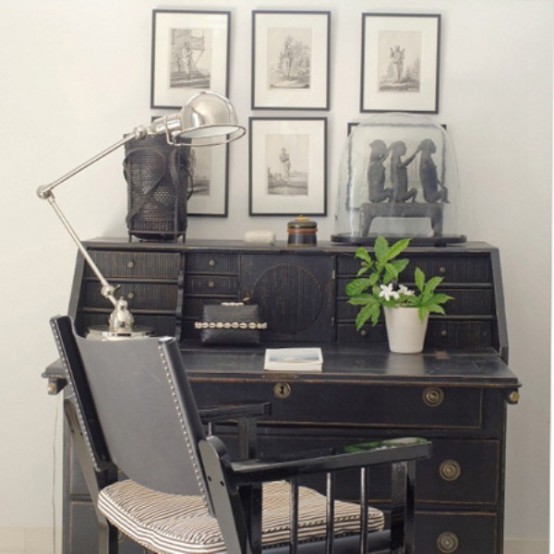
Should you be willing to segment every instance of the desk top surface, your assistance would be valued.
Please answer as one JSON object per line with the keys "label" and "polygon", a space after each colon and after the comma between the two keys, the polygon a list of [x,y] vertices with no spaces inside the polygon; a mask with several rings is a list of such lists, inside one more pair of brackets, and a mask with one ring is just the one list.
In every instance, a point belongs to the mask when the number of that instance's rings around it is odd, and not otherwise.
{"label": "desk top surface", "polygon": [[290,380],[404,384],[422,383],[439,385],[499,387],[513,388],[519,386],[517,377],[503,361],[494,350],[478,350],[426,351],[420,354],[391,354],[385,346],[368,349],[361,346],[332,344],[323,346],[323,368],[321,372],[263,371],[265,348],[280,345],[265,345],[253,348],[219,347],[203,347],[195,343],[181,343],[183,361],[192,380],[234,380],[238,379],[247,380]]}

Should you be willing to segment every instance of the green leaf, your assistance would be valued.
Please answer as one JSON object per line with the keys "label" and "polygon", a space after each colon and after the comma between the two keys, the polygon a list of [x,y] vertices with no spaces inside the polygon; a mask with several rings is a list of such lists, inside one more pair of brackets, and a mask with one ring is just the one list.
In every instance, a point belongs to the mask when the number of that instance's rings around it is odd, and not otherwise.
{"label": "green leaf", "polygon": [[415,282],[417,287],[419,291],[423,291],[425,284],[425,275],[419,267],[415,269],[414,276]]}
{"label": "green leaf", "polygon": [[359,278],[351,281],[346,285],[345,289],[346,295],[350,297],[359,295],[366,291],[371,285],[370,280],[366,278]]}
{"label": "green leaf", "polygon": [[443,307],[437,304],[430,304],[426,306],[426,307],[429,312],[436,313],[443,315],[445,315],[445,311]]}
{"label": "green leaf", "polygon": [[386,261],[389,250],[388,243],[386,239],[382,236],[379,236],[376,240],[374,246],[374,250],[377,261],[382,262]]}
{"label": "green leaf", "polygon": [[364,306],[358,313],[355,322],[356,330],[360,331],[361,329],[368,320],[371,319],[372,326],[376,324],[379,316],[379,304],[374,303]]}
{"label": "green leaf", "polygon": [[436,304],[443,304],[451,300],[453,300],[453,297],[444,293],[435,293],[432,298],[432,302]]}
{"label": "green leaf", "polygon": [[371,266],[373,262],[369,253],[365,248],[361,247],[360,247],[356,250],[355,255],[355,257],[364,261],[370,266]]}
{"label": "green leaf", "polygon": [[433,292],[439,284],[443,281],[443,277],[432,277],[425,285],[425,290],[431,292]]}
{"label": "green leaf", "polygon": [[356,296],[349,299],[348,303],[352,305],[366,305],[371,302],[375,300],[371,294],[361,294]]}
{"label": "green leaf", "polygon": [[396,269],[399,275],[405,270],[410,260],[406,259],[401,259],[399,260],[393,260],[391,263]]}
{"label": "green leaf", "polygon": [[410,242],[410,239],[401,239],[392,245],[389,250],[386,256],[386,260],[389,261],[395,258],[407,248]]}

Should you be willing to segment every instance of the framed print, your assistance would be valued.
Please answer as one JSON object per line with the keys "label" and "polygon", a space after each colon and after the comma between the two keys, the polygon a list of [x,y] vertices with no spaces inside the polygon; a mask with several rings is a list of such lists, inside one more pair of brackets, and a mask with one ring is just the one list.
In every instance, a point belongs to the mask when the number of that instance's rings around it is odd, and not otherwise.
{"label": "framed print", "polygon": [[252,109],[323,110],[329,110],[330,12],[300,11],[252,11]]}
{"label": "framed print", "polygon": [[230,12],[171,10],[153,10],[152,43],[151,108],[181,108],[191,96],[202,91],[211,90],[228,97],[228,77],[230,38]]}
{"label": "framed print", "polygon": [[249,184],[249,215],[326,215],[326,164],[327,118],[249,118],[249,155],[250,159]]}
{"label": "framed print", "polygon": [[215,146],[191,148],[191,159],[193,171],[193,183],[192,192],[187,204],[187,211],[189,216],[209,216],[226,217],[228,213],[228,156],[229,144]]}
{"label": "framed print", "polygon": [[385,112],[396,111],[426,113],[438,113],[439,85],[440,15],[362,13],[362,22],[361,112]]}

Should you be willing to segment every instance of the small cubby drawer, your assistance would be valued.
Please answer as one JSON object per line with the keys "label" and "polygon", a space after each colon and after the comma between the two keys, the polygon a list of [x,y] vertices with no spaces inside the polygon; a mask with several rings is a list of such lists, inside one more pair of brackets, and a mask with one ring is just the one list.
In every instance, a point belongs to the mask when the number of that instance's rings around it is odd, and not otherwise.
{"label": "small cubby drawer", "polygon": [[[131,310],[141,309],[162,310],[175,310],[177,305],[178,291],[177,283],[155,283],[125,282],[120,284],[115,293],[116,298],[123,297],[128,303]],[[85,283],[83,297],[85,306],[96,308],[105,308],[110,305],[106,299],[102,297],[98,283],[94,281],[89,281]],[[118,284],[111,282],[114,285]]]}
{"label": "small cubby drawer", "polygon": [[[428,277],[435,276],[440,276],[444,278],[444,283],[490,283],[492,279],[492,273],[489,254],[475,255],[436,255],[428,256],[411,254],[402,257],[409,258],[409,263],[403,275],[405,281],[412,281],[415,268],[419,267]],[[360,268],[360,261],[352,256],[339,256],[337,263],[339,276],[354,276]]]}
{"label": "small cubby drawer", "polygon": [[237,294],[238,288],[238,277],[234,276],[208,275],[187,275],[185,286],[185,293],[188,294],[226,295],[231,294]]}
{"label": "small cubby drawer", "polygon": [[[145,278],[177,280],[180,268],[180,257],[178,253],[149,252],[117,251],[97,251],[93,250],[88,252],[106,278]],[[85,264],[85,277],[95,277],[92,269]]]}
{"label": "small cubby drawer", "polygon": [[[450,295],[453,299],[444,306],[446,313],[450,316],[489,316],[494,314],[494,301],[492,288],[453,288],[441,287],[440,292]],[[342,296],[337,299],[337,316],[339,320],[354,320],[360,307],[349,304],[347,296]],[[344,295],[346,285],[350,280],[341,278],[338,282],[338,295]]]}
{"label": "small cubby drawer", "polygon": [[228,254],[212,252],[206,253],[188,253],[185,261],[187,273],[210,273],[233,274],[238,274],[239,268],[239,257],[235,254]]}

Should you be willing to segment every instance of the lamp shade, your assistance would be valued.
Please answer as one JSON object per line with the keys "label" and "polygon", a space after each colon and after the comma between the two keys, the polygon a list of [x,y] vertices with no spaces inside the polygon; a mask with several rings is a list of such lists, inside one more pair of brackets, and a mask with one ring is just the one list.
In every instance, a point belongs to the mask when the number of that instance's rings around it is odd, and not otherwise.
{"label": "lamp shade", "polygon": [[169,142],[176,145],[180,144],[194,146],[213,146],[230,142],[240,138],[245,134],[246,130],[243,126],[239,125],[236,111],[227,98],[211,91],[199,93],[190,98],[179,113],[172,114],[155,120],[148,129],[148,134],[166,134]]}

